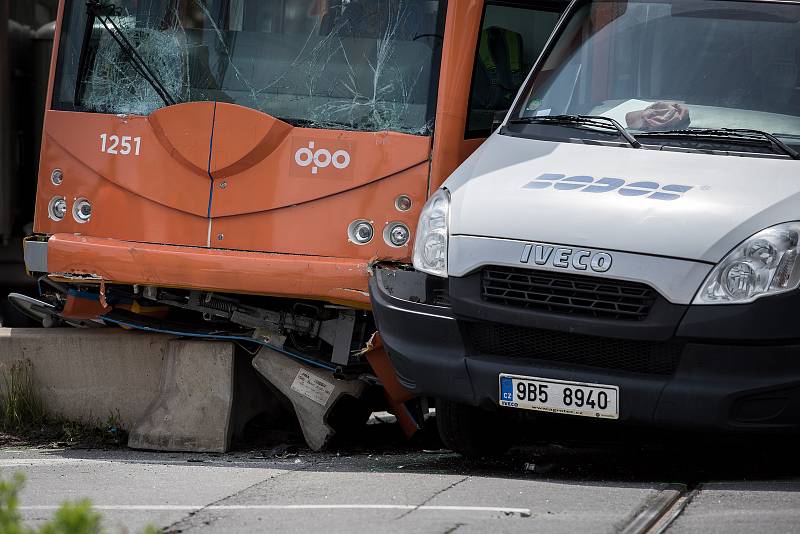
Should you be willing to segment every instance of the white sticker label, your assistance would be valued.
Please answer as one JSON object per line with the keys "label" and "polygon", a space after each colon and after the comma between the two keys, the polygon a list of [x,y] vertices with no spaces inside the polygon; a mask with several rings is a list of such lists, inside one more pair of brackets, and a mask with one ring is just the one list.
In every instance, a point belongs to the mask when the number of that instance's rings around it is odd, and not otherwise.
{"label": "white sticker label", "polygon": [[334,390],[334,384],[333,384],[306,370],[300,370],[297,375],[291,387],[291,389],[319,404],[325,406],[330,398]]}

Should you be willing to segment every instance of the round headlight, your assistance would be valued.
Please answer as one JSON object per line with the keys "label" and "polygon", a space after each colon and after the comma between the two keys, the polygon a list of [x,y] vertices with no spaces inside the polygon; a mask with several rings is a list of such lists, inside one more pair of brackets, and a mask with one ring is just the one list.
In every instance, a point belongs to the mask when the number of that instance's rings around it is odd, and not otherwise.
{"label": "round headlight", "polygon": [[404,212],[410,210],[412,206],[412,201],[410,197],[406,195],[401,195],[396,198],[395,202],[395,206],[398,211]]}
{"label": "round headlight", "polygon": [[81,198],[76,200],[73,206],[73,216],[75,220],[79,223],[85,223],[89,221],[91,217],[92,211],[92,207],[89,201],[85,198]]}
{"label": "round headlight", "polygon": [[360,245],[364,245],[370,242],[374,235],[374,229],[371,223],[366,220],[356,220],[351,223],[348,228],[348,238],[354,243]]}
{"label": "round headlight", "polygon": [[52,171],[51,176],[51,180],[53,184],[57,186],[61,184],[63,181],[63,171],[57,168]]}
{"label": "round headlight", "polygon": [[392,222],[385,227],[384,234],[384,239],[388,245],[396,247],[402,247],[408,243],[410,236],[410,230],[406,225],[400,222]]}
{"label": "round headlight", "polygon": [[55,221],[59,221],[63,220],[68,210],[66,201],[64,197],[57,196],[51,199],[48,206],[48,214],[49,218]]}

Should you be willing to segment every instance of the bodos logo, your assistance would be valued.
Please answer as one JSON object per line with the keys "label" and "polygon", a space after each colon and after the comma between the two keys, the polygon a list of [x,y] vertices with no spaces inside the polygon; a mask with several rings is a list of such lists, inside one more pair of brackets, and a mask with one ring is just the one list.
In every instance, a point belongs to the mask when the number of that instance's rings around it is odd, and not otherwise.
{"label": "bodos logo", "polygon": [[314,141],[308,141],[306,146],[302,146],[296,149],[294,153],[294,161],[296,165],[302,168],[310,168],[311,174],[316,175],[322,170],[330,168],[339,171],[349,168],[351,161],[351,155],[347,147],[340,148],[336,147],[318,148]]}
{"label": "bodos logo", "polygon": [[645,181],[627,182],[623,179],[605,177],[600,179],[587,175],[567,176],[563,174],[546,173],[525,185],[523,189],[553,189],[561,191],[578,191],[586,193],[606,193],[614,191],[623,196],[636,197],[643,197],[656,200],[672,201],[680,198],[694,186],[674,184],[663,185],[652,181]]}

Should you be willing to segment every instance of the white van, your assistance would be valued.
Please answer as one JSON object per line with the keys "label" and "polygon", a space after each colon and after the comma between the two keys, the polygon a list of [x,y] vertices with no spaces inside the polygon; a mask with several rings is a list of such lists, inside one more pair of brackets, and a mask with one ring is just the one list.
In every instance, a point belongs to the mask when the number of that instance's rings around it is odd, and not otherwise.
{"label": "white van", "polygon": [[401,383],[421,396],[436,398],[438,427],[447,446],[469,455],[501,451],[517,431],[504,415],[527,413],[560,418],[594,418],[599,425],[638,425],[746,432],[797,433],[800,428],[800,128],[800,2],[708,0],[576,0],[570,5],[500,128],[431,197],[421,215],[414,251],[414,270],[397,265],[377,268],[370,287],[377,323]]}

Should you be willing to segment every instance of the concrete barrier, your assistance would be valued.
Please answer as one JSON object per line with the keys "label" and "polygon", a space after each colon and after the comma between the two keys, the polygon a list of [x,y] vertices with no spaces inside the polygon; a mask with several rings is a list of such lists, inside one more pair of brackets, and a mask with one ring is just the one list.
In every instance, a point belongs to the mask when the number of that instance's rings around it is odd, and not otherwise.
{"label": "concrete barrier", "polygon": [[[234,349],[232,343],[177,340],[170,336],[106,328],[96,329],[0,329],[0,373],[6,373],[15,362],[26,359],[32,363],[34,386],[50,412],[71,420],[90,423],[103,422],[112,415],[136,438],[132,446],[161,450],[224,451],[229,447],[233,396]],[[0,378],[0,390],[5,389],[5,381]]]}
{"label": "concrete barrier", "polygon": [[168,346],[159,394],[131,431],[128,444],[131,448],[167,451],[189,451],[226,452],[231,442],[232,430],[231,426],[234,386],[234,347],[232,343],[212,343],[204,341],[171,341]]}

